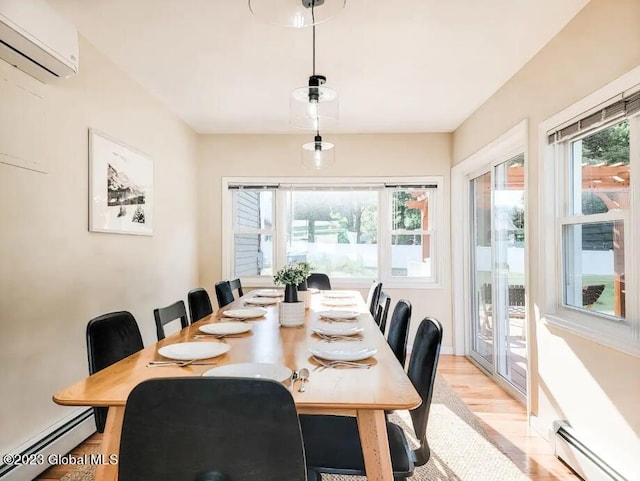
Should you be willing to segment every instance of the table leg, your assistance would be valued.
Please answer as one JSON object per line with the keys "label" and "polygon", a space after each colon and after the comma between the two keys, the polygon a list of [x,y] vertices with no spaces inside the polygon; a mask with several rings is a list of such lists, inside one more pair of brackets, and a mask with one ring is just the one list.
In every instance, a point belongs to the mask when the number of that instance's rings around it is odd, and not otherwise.
{"label": "table leg", "polygon": [[372,481],[393,481],[393,474],[386,425],[385,415],[383,410],[358,410],[357,415],[358,427],[364,459],[367,480]]}
{"label": "table leg", "polygon": [[119,450],[125,406],[109,406],[101,448],[101,452],[104,456],[104,464],[97,465],[95,481],[117,481],[118,475],[118,463],[110,464],[111,455],[119,456]]}

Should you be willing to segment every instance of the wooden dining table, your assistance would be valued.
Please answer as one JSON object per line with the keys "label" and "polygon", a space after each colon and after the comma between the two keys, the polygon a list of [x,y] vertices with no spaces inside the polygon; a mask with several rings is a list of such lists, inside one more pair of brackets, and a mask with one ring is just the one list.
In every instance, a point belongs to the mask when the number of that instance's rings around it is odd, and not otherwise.
{"label": "wooden dining table", "polygon": [[[253,326],[250,332],[222,339],[193,339],[203,324],[226,321],[225,312],[230,309],[247,308],[256,291],[252,291],[209,316],[150,346],[56,393],[52,399],[58,404],[68,406],[100,406],[109,407],[101,449],[105,460],[119,453],[120,437],[127,398],[132,389],[141,382],[151,378],[183,376],[197,376],[214,367],[235,363],[273,363],[286,366],[294,371],[307,367],[310,375],[304,392],[299,392],[297,384],[291,391],[299,414],[326,414],[356,416],[363,451],[367,480],[392,481],[393,477],[385,420],[385,410],[400,410],[416,408],[420,403],[421,398],[393,354],[358,291],[344,291],[352,294],[350,298],[331,299],[321,292],[311,295],[310,308],[305,311],[305,321],[302,327],[283,327],[278,324],[278,304],[263,306],[267,313],[262,317],[246,320]],[[325,310],[351,310],[359,312],[358,321],[364,328],[361,343],[374,345],[378,352],[366,362],[373,365],[367,369],[345,368],[324,368],[311,356],[310,348],[319,343],[326,343],[312,329],[313,324],[318,322],[319,312]],[[217,362],[216,366],[191,364],[187,366],[149,367],[148,362],[155,360],[166,360],[156,351],[163,346],[190,341],[213,342],[226,342],[231,348],[226,354],[205,361]],[[117,480],[117,464],[99,464],[96,473],[96,481]]]}

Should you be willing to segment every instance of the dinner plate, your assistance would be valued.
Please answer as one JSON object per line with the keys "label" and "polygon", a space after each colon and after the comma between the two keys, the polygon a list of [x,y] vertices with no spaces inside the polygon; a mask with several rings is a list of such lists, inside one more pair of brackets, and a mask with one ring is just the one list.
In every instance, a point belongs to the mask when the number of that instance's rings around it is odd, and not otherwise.
{"label": "dinner plate", "polygon": [[315,356],[323,359],[330,360],[357,361],[366,359],[376,354],[377,350],[374,346],[365,343],[345,341],[336,341],[338,342],[326,343],[319,342],[310,346],[310,352]]}
{"label": "dinner plate", "polygon": [[205,324],[199,327],[200,331],[210,334],[224,335],[237,334],[244,333],[252,330],[252,325],[245,322],[235,321],[229,322],[222,322]]}
{"label": "dinner plate", "polygon": [[274,297],[252,297],[254,298],[250,298],[245,301],[247,304],[262,305],[262,306],[267,305],[271,305],[279,303],[279,299]]}
{"label": "dinner plate", "polygon": [[326,298],[322,300],[322,304],[326,305],[327,306],[347,306],[354,305],[356,304],[355,299],[346,299],[342,298],[338,299]]}
{"label": "dinner plate", "polygon": [[259,378],[270,379],[283,382],[291,378],[292,370],[285,366],[277,364],[265,363],[238,363],[236,364],[228,364],[210,369],[203,374],[203,376],[223,376],[249,378]]}
{"label": "dinner plate", "polygon": [[350,292],[340,291],[335,291],[327,290],[323,292],[323,296],[326,298],[336,298],[334,299],[343,298],[353,298],[354,294]]}
{"label": "dinner plate", "polygon": [[317,316],[321,319],[324,318],[328,318],[333,320],[336,319],[341,319],[348,320],[357,318],[359,316],[359,312],[355,311],[343,310],[327,310],[325,311],[319,311]]}
{"label": "dinner plate", "polygon": [[251,318],[256,318],[264,316],[267,312],[266,309],[260,308],[248,308],[244,309],[231,309],[227,310],[222,313],[225,317],[238,318],[244,318],[242,319]]}
{"label": "dinner plate", "polygon": [[331,336],[349,336],[357,334],[363,331],[365,329],[358,323],[336,323],[319,322],[312,324],[311,328],[313,332],[320,334]]}
{"label": "dinner plate", "polygon": [[258,296],[265,297],[279,297],[284,296],[284,292],[283,290],[273,289],[260,289],[262,290],[253,291],[254,294]]}
{"label": "dinner plate", "polygon": [[218,342],[183,342],[164,346],[157,350],[159,354],[170,359],[179,360],[197,360],[215,357],[223,354],[229,351],[231,347],[229,344]]}

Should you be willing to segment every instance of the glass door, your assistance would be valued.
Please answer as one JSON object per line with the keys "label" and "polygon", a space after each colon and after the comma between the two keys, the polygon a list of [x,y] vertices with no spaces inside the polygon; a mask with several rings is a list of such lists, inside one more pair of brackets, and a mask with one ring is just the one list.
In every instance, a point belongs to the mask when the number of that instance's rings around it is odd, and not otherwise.
{"label": "glass door", "polygon": [[524,224],[524,155],[520,154],[494,166],[488,171],[470,180],[470,249],[471,335],[470,356],[495,377],[501,378],[522,393],[526,393],[527,361],[525,293],[524,248],[525,237]]}
{"label": "glass door", "polygon": [[472,357],[487,369],[493,372],[494,358],[494,327],[492,307],[493,278],[492,271],[492,239],[491,222],[492,188],[491,171],[470,180],[471,242],[470,262],[471,266],[471,292],[473,293],[471,307],[472,332],[471,353]]}

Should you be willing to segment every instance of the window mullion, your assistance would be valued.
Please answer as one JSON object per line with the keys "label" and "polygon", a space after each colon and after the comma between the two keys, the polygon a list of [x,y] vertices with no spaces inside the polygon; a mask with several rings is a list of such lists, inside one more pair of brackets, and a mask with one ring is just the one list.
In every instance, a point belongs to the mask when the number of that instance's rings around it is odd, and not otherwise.
{"label": "window mullion", "polygon": [[392,210],[391,205],[393,198],[393,191],[389,189],[382,189],[378,196],[378,201],[379,205],[378,210],[378,279],[384,282],[388,282],[392,279],[391,265],[392,267],[391,257],[392,239],[393,231],[391,230],[392,222],[391,216]]}

